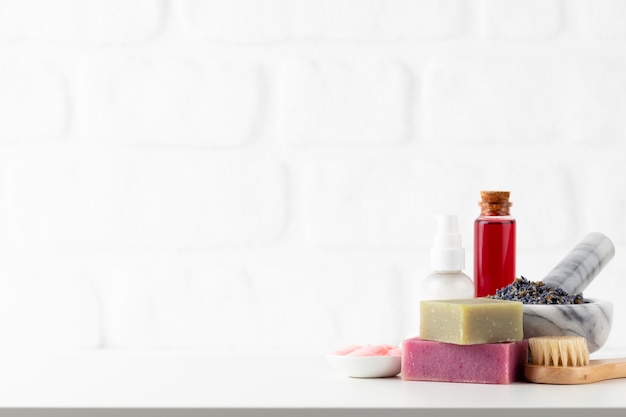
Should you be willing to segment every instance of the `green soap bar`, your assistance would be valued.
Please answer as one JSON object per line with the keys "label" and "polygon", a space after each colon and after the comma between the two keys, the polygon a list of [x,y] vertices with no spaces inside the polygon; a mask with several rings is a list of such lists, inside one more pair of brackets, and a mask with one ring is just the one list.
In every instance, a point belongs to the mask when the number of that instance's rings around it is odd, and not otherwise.
{"label": "green soap bar", "polygon": [[519,341],[523,339],[523,306],[522,302],[485,298],[474,298],[470,299],[436,300],[425,300],[420,303],[420,339],[429,340],[464,345]]}

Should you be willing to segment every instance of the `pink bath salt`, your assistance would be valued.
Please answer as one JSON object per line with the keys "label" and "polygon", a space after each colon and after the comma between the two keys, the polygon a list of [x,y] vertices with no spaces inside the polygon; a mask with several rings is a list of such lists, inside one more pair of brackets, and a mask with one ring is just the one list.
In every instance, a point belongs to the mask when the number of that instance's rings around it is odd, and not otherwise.
{"label": "pink bath salt", "polygon": [[368,344],[366,345],[352,345],[335,351],[335,354],[339,355],[354,356],[401,356],[401,351],[399,347],[387,344],[375,345]]}
{"label": "pink bath salt", "polygon": [[350,356],[385,356],[388,350],[386,346],[380,345],[365,345],[360,348],[355,350],[348,354]]}
{"label": "pink bath salt", "polygon": [[345,347],[335,351],[334,354],[339,355],[345,355],[349,354],[354,351],[362,347],[360,346],[362,345],[351,345],[346,347]]}
{"label": "pink bath salt", "polygon": [[405,380],[457,382],[492,384],[509,384],[513,382],[523,380],[523,367],[527,360],[528,340],[510,342],[462,345],[412,338],[403,341],[404,354],[402,356],[401,377]]}
{"label": "pink bath salt", "polygon": [[386,356],[401,356],[401,348],[397,347],[393,348],[392,348],[387,351]]}

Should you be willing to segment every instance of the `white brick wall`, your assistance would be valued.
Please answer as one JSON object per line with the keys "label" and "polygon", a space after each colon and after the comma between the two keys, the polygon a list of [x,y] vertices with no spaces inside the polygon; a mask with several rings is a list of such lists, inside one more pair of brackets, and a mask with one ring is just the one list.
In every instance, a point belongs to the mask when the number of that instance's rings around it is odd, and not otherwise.
{"label": "white brick wall", "polygon": [[436,212],[459,213],[469,273],[472,269],[472,225],[481,189],[510,188],[518,225],[518,273],[535,280],[550,270],[588,231],[602,231],[614,240],[618,254],[585,294],[615,301],[615,323],[609,344],[626,347],[626,308],[620,298],[626,289],[626,175],[626,32],[622,23],[626,7],[621,1],[421,0],[260,0],[0,1],[0,348],[73,348],[255,350],[327,350],[348,343],[395,343],[416,329],[419,280],[429,272],[428,257]]}
{"label": "white brick wall", "polygon": [[526,41],[544,41],[552,39],[562,29],[563,21],[563,2],[559,0],[530,0],[523,2],[516,0],[484,0],[484,30],[487,37],[493,40]]}
{"label": "white brick wall", "polygon": [[157,144],[177,146],[189,145],[200,146],[238,146],[250,141],[256,135],[264,101],[263,92],[263,75],[257,66],[230,64],[216,60],[205,62],[190,58],[171,57],[155,58],[108,58],[99,59],[86,65],[83,96],[86,115],[86,130],[95,132],[92,138],[105,142],[132,144]]}
{"label": "white brick wall", "polygon": [[47,62],[21,59],[15,63],[7,57],[0,64],[0,113],[2,117],[0,121],[0,144],[11,144],[16,142],[45,141],[56,139],[66,134],[69,112],[69,106],[68,87],[66,78]]}
{"label": "white brick wall", "polygon": [[591,38],[606,40],[617,40],[626,38],[626,29],[623,24],[623,20],[626,15],[626,5],[622,2],[618,0],[601,0],[597,1],[585,0],[580,0],[580,4],[579,15],[581,31],[583,33]]}
{"label": "white brick wall", "polygon": [[281,67],[277,98],[277,125],[282,139],[295,144],[387,144],[405,141],[410,134],[411,92],[411,83],[410,74],[402,67],[393,63],[367,62],[348,63],[310,62],[290,62]]}
{"label": "white brick wall", "polygon": [[17,40],[35,40],[42,43],[57,42],[72,44],[122,44],[145,41],[158,33],[163,21],[165,0],[115,0],[103,2],[95,0],[57,0],[53,1],[39,0],[3,0],[0,5],[2,29],[0,29],[0,39]]}

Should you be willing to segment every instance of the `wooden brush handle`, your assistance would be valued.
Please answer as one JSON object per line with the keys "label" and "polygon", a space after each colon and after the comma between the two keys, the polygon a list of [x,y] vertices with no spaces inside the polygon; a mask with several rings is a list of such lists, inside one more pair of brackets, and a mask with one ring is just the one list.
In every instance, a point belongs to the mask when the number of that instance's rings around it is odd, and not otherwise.
{"label": "wooden brush handle", "polygon": [[584,384],[597,382],[606,380],[626,377],[626,358],[618,359],[604,359],[592,360],[588,366],[568,367],[564,367],[533,365],[525,365],[525,376],[528,381],[536,383],[551,384]]}

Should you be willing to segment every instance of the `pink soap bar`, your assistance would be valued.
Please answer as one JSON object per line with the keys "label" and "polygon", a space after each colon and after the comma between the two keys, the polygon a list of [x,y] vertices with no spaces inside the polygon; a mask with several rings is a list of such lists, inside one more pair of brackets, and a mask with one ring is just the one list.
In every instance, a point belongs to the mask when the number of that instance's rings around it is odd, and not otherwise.
{"label": "pink soap bar", "polygon": [[467,345],[461,345],[412,338],[402,341],[402,352],[401,377],[405,380],[479,383],[490,384],[509,384],[513,382],[523,380],[523,366],[527,362],[528,352],[527,340],[509,342]]}

